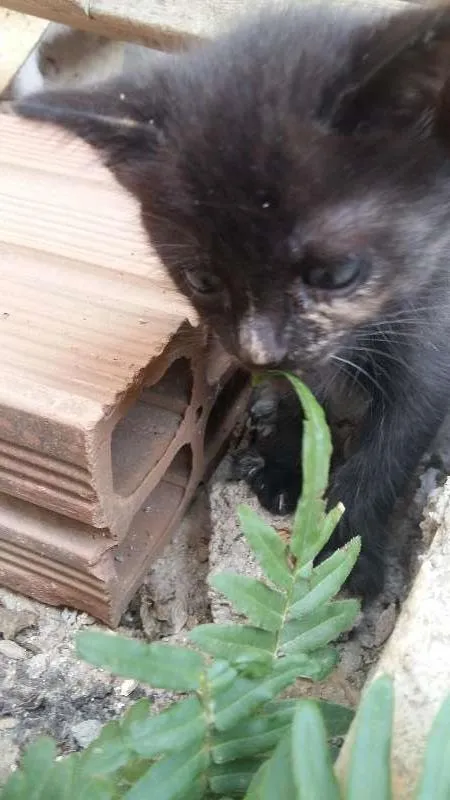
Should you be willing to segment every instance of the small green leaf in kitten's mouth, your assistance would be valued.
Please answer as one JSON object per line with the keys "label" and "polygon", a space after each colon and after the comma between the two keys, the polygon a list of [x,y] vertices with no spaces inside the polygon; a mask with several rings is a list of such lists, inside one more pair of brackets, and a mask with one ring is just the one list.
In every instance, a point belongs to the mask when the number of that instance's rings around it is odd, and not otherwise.
{"label": "small green leaf in kitten's mouth", "polygon": [[251,383],[252,387],[256,387],[262,383],[265,379],[265,374],[259,371],[252,371],[251,374]]}
{"label": "small green leaf in kitten's mouth", "polygon": [[286,370],[281,370],[271,369],[264,372],[259,370],[251,370],[251,384],[253,388],[255,388],[266,380],[267,380],[267,377],[283,376],[284,378],[289,379],[289,375],[293,375],[293,377],[299,380],[303,380],[300,375],[296,375]]}

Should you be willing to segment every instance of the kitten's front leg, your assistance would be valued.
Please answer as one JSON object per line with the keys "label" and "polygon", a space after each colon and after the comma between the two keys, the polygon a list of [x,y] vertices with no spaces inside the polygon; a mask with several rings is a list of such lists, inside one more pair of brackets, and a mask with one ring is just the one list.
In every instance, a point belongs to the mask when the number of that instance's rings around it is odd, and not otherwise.
{"label": "kitten's front leg", "polygon": [[273,381],[267,381],[254,391],[249,410],[249,420],[251,444],[249,448],[235,454],[231,477],[236,480],[244,479],[257,496],[262,506],[277,515],[284,515],[294,511],[301,491],[301,454],[302,414],[297,397],[286,383],[280,385]]}
{"label": "kitten's front leg", "polygon": [[431,442],[444,418],[448,407],[448,389],[444,383],[433,396],[429,386],[405,383],[399,391],[397,402],[390,406],[377,409],[372,407],[369,420],[364,423],[360,448],[337,470],[332,478],[328,499],[330,508],[340,500],[346,509],[343,517],[326,549],[328,551],[342,545],[355,535],[360,535],[362,544],[361,555],[347,583],[350,590],[367,598],[377,595],[383,587],[385,567],[385,547],[387,527],[396,500],[403,492],[424,452]]}

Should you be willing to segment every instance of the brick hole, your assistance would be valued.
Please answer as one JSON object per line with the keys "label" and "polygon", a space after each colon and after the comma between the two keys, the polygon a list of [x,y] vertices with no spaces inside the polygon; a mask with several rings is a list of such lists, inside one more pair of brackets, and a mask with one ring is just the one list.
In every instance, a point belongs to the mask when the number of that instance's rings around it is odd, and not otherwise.
{"label": "brick hole", "polygon": [[227,381],[220,392],[210,413],[207,422],[205,432],[205,451],[207,455],[210,450],[214,448],[216,440],[220,435],[222,426],[226,427],[229,414],[236,399],[244,389],[248,383],[248,374],[242,370],[237,370]]}
{"label": "brick hole", "polygon": [[141,508],[135,516],[131,528],[132,534],[127,539],[126,544],[120,548],[117,568],[119,577],[126,572],[126,564],[148,548],[149,540],[154,539],[157,543],[170,526],[184,498],[186,489],[192,470],[193,457],[191,445],[185,445],[179,450],[163,478],[147,497]]}
{"label": "brick hole", "polygon": [[178,451],[166,473],[163,480],[179,486],[185,487],[188,483],[192,472],[193,458],[191,445],[186,444]]}
{"label": "brick hole", "polygon": [[176,435],[186,410],[191,401],[193,377],[189,358],[182,357],[174,361],[159,382],[153,385],[144,384],[135,402],[114,428],[111,440],[111,460],[114,491],[123,496],[127,496],[134,492],[165,453]]}

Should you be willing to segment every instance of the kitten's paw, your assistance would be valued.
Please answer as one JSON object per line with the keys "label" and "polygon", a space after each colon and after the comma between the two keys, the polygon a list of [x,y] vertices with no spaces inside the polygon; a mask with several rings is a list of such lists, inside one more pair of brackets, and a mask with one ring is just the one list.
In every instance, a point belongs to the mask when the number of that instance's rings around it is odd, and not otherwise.
{"label": "kitten's paw", "polygon": [[296,506],[300,492],[300,477],[295,471],[276,464],[267,463],[263,457],[253,448],[236,453],[232,461],[231,480],[245,480],[257,497],[262,506],[272,513],[278,515],[286,515],[292,513]]}
{"label": "kitten's paw", "polygon": [[256,449],[249,448],[247,449],[238,451],[232,455],[230,474],[230,480],[235,481],[244,480],[248,482],[257,474],[265,469],[265,460]]}
{"label": "kitten's paw", "polygon": [[235,455],[232,470],[232,479],[245,480],[256,495],[261,505],[272,513],[278,515],[286,515],[294,511],[300,494],[301,486],[301,468],[300,464],[302,420],[298,400],[290,388],[284,386],[282,391],[273,381],[267,381],[254,390],[249,410],[249,430],[251,446]]}
{"label": "kitten's paw", "polygon": [[385,566],[384,559],[377,554],[366,552],[362,550],[356,563],[345,584],[345,588],[347,588],[351,594],[361,597],[364,602],[368,602],[376,598],[382,591],[384,587],[385,577]]}
{"label": "kitten's paw", "polygon": [[248,481],[250,486],[257,496],[259,501],[263,507],[273,514],[280,516],[291,514],[295,510],[299,497],[301,488],[300,483],[300,477],[293,472],[277,465],[269,466],[255,474],[252,479]]}

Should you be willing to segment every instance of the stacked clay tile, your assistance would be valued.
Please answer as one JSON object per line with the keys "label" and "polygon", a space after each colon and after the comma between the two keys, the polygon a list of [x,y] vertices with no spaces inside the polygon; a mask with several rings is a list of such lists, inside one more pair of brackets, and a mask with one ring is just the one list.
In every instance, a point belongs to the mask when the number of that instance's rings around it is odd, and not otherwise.
{"label": "stacked clay tile", "polygon": [[77,607],[115,626],[157,552],[167,540],[186,509],[200,480],[227,438],[245,401],[248,381],[199,325],[190,306],[177,292],[145,238],[134,201],[122,191],[88,146],[49,125],[33,123],[5,114],[0,119],[0,584],[48,603]]}

